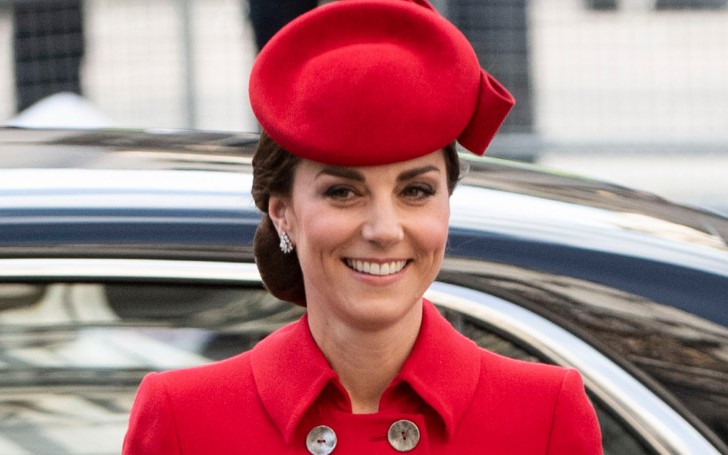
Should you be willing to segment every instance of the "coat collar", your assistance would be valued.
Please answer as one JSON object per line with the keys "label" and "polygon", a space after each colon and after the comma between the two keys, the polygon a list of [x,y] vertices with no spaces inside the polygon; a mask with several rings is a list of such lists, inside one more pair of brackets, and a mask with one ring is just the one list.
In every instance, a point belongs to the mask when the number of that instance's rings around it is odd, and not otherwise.
{"label": "coat collar", "polygon": [[393,383],[407,382],[418,395],[439,414],[445,426],[448,438],[452,437],[458,424],[470,405],[477,386],[481,371],[480,350],[474,342],[457,332],[429,301],[424,301],[423,320],[419,335],[411,353]]}
{"label": "coat collar", "polygon": [[[306,315],[302,319],[275,332],[259,343],[251,352],[251,363],[257,389],[266,410],[281,432],[286,442],[290,443],[300,421],[328,384],[333,382],[338,384],[338,378],[311,336]],[[411,353],[387,391],[392,390],[402,382],[407,383],[443,420],[448,438],[452,437],[458,424],[471,402],[480,374],[480,360],[479,349],[474,343],[455,331],[430,302],[425,301],[423,307],[423,319],[419,335]]]}

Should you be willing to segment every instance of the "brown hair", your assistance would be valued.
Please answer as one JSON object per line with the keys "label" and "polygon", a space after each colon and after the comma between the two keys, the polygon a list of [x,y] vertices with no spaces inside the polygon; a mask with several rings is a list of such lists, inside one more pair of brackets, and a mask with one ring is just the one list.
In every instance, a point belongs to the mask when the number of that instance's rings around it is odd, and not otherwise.
{"label": "brown hair", "polygon": [[[257,149],[252,161],[253,173],[252,195],[256,205],[264,214],[257,228],[253,243],[255,260],[264,284],[271,293],[279,299],[305,306],[305,292],[302,273],[296,252],[285,254],[279,249],[279,236],[268,213],[270,195],[291,196],[295,169],[301,159],[285,150],[271,139],[266,133],[262,131]],[[453,192],[460,177],[460,163],[455,144],[451,143],[444,148],[449,195]]]}

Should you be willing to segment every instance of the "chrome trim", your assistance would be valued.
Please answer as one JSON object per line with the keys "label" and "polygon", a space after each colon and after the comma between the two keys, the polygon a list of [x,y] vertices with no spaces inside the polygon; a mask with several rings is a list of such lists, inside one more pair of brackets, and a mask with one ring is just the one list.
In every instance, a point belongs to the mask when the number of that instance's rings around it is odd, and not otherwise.
{"label": "chrome trim", "polygon": [[140,259],[85,259],[42,258],[38,259],[0,259],[0,278],[5,279],[38,278],[71,279],[107,279],[111,278],[130,279],[130,278],[216,281],[243,283],[260,283],[261,277],[254,263],[240,263],[205,261],[150,260]]}
{"label": "chrome trim", "polygon": [[441,306],[476,318],[501,329],[539,350],[562,366],[575,368],[581,372],[587,387],[635,429],[660,454],[708,455],[721,453],[687,421],[645,386],[593,347],[554,323],[517,305],[485,293],[450,284],[435,282],[425,294],[426,298]]}

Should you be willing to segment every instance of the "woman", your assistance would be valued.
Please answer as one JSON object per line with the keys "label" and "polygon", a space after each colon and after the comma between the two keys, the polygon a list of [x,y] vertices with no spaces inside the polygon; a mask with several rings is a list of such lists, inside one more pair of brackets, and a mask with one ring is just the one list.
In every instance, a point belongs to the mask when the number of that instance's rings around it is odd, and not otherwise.
{"label": "woman", "polygon": [[123,453],[377,454],[407,452],[415,454],[601,454],[599,426],[577,371],[511,360],[483,350],[456,332],[422,296],[440,269],[447,240],[449,201],[460,171],[453,140],[481,155],[513,104],[512,96],[481,68],[467,40],[424,1],[386,0],[342,0],[318,8],[288,25],[264,47],[250,75],[251,104],[264,130],[254,161],[253,196],[264,215],[255,238],[256,260],[266,286],[276,296],[308,307],[304,318],[270,335],[252,350],[228,360],[193,369],[151,374],[142,381],[132,413]]}

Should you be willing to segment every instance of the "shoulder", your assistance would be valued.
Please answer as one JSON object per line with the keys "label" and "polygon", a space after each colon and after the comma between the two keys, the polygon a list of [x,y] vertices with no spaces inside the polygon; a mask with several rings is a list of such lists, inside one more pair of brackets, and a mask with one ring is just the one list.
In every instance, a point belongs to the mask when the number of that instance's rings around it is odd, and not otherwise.
{"label": "shoulder", "polygon": [[256,399],[254,393],[255,389],[250,366],[250,354],[247,352],[231,358],[196,367],[160,372],[153,372],[146,375],[138,388],[133,410],[149,413],[153,415],[173,414],[178,416],[207,414],[226,407],[232,402],[247,406]]}
{"label": "shoulder", "polygon": [[151,373],[145,378],[145,382],[154,382],[172,392],[190,390],[199,391],[211,388],[218,388],[222,385],[239,382],[249,376],[250,368],[250,350],[230,358],[199,366],[155,373]]}
{"label": "shoulder", "polygon": [[576,369],[535,362],[514,359],[481,349],[481,371],[479,383],[479,390],[487,395],[496,390],[499,396],[509,396],[512,402],[528,402],[541,409],[547,414],[566,402],[570,402],[575,406],[591,408],[581,375]]}
{"label": "shoulder", "polygon": [[480,349],[481,377],[487,378],[488,382],[495,383],[503,382],[512,386],[536,387],[558,390],[565,379],[570,375],[580,378],[580,374],[575,370],[554,365],[510,358],[484,349]]}
{"label": "shoulder", "polygon": [[232,387],[251,389],[253,378],[253,365],[257,358],[262,358],[276,357],[290,340],[292,331],[300,324],[294,323],[277,330],[268,335],[250,350],[226,359],[216,361],[203,365],[149,374],[143,382],[151,382],[163,386],[173,394],[200,393],[210,389],[220,390]]}
{"label": "shoulder", "polygon": [[[130,413],[129,424],[124,444],[124,453],[229,453],[229,446],[245,446],[245,440],[255,434],[270,434],[265,411],[257,393],[251,367],[251,350],[228,359],[197,367],[160,372],[149,373],[142,381]],[[214,447],[225,447],[225,450],[218,450]]]}
{"label": "shoulder", "polygon": [[[214,429],[215,422],[221,419],[227,422],[245,421],[243,416],[262,412],[256,392],[250,366],[250,351],[227,359],[196,367],[160,372],[153,372],[146,375],[140,385],[130,415],[129,429],[127,435],[130,444],[163,443],[174,435],[177,441],[205,439],[204,434],[213,434],[219,430]],[[145,428],[157,428],[156,436],[149,435]]]}
{"label": "shoulder", "polygon": [[546,364],[513,359],[481,349],[481,373],[475,399],[470,410],[471,422],[486,421],[498,429],[498,437],[509,435],[502,442],[509,445],[517,435],[526,433],[532,435],[528,443],[533,446],[524,452],[534,451],[533,447],[548,447],[548,453],[601,454],[601,437],[597,415],[587,395],[581,375],[577,370]]}

